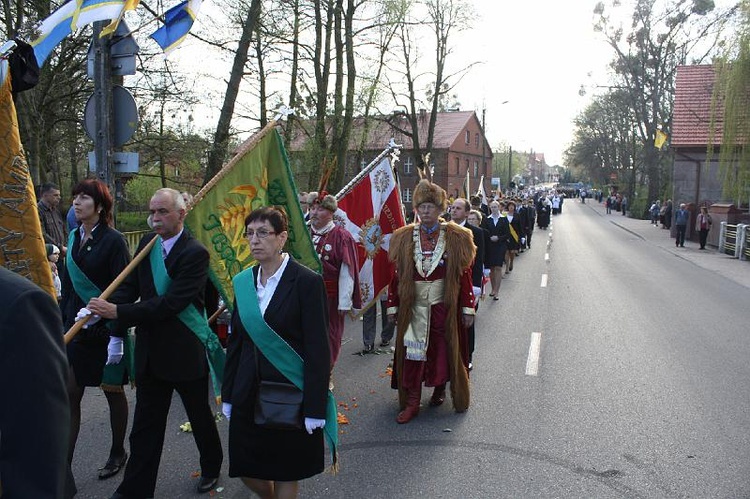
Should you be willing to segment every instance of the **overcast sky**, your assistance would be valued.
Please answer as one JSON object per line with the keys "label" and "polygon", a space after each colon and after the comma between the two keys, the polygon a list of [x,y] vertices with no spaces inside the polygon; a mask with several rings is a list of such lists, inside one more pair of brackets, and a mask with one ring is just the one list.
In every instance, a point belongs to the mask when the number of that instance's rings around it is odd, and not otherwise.
{"label": "overcast sky", "polygon": [[562,164],[562,155],[572,136],[572,121],[589,100],[592,92],[583,97],[578,94],[581,84],[593,88],[607,83],[607,65],[613,56],[602,35],[593,31],[593,9],[596,2],[589,0],[527,0],[520,2],[489,0],[473,0],[478,16],[474,29],[461,34],[461,42],[456,44],[456,60],[483,60],[483,64],[473,69],[456,90],[463,109],[476,109],[480,118],[484,101],[486,109],[486,132],[493,151],[502,143],[508,144],[515,150],[542,152],[549,165]]}

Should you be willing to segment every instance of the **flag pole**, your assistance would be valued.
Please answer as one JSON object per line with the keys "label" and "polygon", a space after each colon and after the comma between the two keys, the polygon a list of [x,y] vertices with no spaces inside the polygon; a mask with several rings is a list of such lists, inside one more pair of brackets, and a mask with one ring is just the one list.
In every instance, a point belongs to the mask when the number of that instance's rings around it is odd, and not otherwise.
{"label": "flag pole", "polygon": [[401,145],[397,145],[392,138],[386,149],[383,151],[375,158],[335,195],[336,200],[340,199],[353,189],[353,187],[373,170],[379,164],[382,159],[393,151],[404,146]]}
{"label": "flag pole", "polygon": [[[281,117],[285,117],[293,112],[285,106],[280,109],[278,116],[270,122],[246,143],[240,151],[224,166],[217,173],[193,198],[192,202],[187,207],[187,212],[202,199],[208,191],[230,171],[242,156],[242,154],[255,147],[266,134],[275,127]],[[131,261],[102,293],[99,298],[106,300],[111,294],[149,253],[158,238],[154,237]],[[85,323],[92,317],[89,315],[74,323],[64,336],[64,341],[67,345],[78,334]]]}
{"label": "flag pole", "polygon": [[[154,237],[131,261],[121,272],[115,279],[101,294],[99,298],[106,300],[114,291],[145,257],[149,254],[151,249],[159,238]],[[67,344],[79,333],[84,324],[88,322],[92,315],[88,315],[74,323],[64,336],[64,343]]]}
{"label": "flag pole", "polygon": [[242,149],[238,150],[234,157],[219,170],[210,181],[203,186],[194,196],[192,201],[191,206],[196,205],[206,194],[213,187],[229,173],[244,155],[248,151],[253,149],[265,136],[270,130],[274,129],[278,121],[275,119],[272,120],[248,141],[242,145]]}

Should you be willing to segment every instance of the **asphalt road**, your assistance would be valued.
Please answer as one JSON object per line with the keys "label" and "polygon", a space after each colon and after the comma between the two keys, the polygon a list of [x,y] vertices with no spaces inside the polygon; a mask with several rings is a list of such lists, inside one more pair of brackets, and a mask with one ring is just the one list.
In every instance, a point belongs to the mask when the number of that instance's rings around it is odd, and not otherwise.
{"label": "asphalt road", "polygon": [[[396,424],[397,401],[386,372],[391,354],[353,356],[361,347],[361,322],[348,323],[342,355],[334,373],[337,401],[350,423],[340,427],[341,472],[337,475],[324,474],[302,482],[300,497],[437,498],[709,498],[750,497],[750,346],[747,342],[750,289],[720,273],[661,248],[637,231],[589,206],[568,200],[548,231],[535,230],[531,249],[518,257],[513,272],[503,280],[500,302],[482,301],[477,321],[477,347],[472,375],[472,406],[464,415],[451,412],[450,399],[440,408],[426,407],[430,391],[424,391],[421,416],[406,425]],[[91,389],[84,398],[84,418],[74,466],[81,498],[106,498],[116,489],[120,476],[103,482],[96,479],[96,468],[105,462],[110,440],[105,397]],[[197,452],[191,436],[178,428],[186,419],[178,397],[173,401],[157,491],[158,498],[196,497]],[[236,498],[252,497],[240,482],[223,475],[215,497]],[[226,448],[227,423],[221,420],[219,427]]]}

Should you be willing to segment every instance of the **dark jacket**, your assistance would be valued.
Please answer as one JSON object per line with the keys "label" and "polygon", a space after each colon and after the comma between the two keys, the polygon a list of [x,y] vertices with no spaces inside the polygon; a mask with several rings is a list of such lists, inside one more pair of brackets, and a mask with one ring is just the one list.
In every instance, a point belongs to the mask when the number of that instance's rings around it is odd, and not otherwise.
{"label": "dark jacket", "polygon": [[[304,359],[304,388],[303,411],[305,417],[325,419],[327,394],[330,369],[330,356],[328,340],[328,321],[325,288],[321,276],[290,259],[264,315],[265,322],[290,345]],[[235,304],[232,320],[232,333],[229,338],[224,380],[222,387],[222,400],[235,406],[240,405],[247,400],[254,400],[258,382],[258,372],[263,380],[288,381],[264,356],[257,351],[241,321]],[[259,266],[252,269],[256,281]]]}
{"label": "dark jacket", "polygon": [[468,223],[464,223],[463,227],[470,230],[472,233],[474,243],[476,247],[476,255],[472,267],[472,285],[478,287],[482,286],[483,273],[485,256],[485,232],[482,228],[475,227]]}
{"label": "dark jacket", "polygon": [[[154,284],[148,255],[112,295],[110,301],[117,304],[118,321],[125,326],[136,326],[135,366],[136,382],[146,374],[170,382],[190,381],[205,377],[208,372],[205,347],[194,333],[178,318],[178,314],[190,304],[194,305],[200,314],[204,314],[204,293],[208,275],[209,253],[201,243],[184,231],[169,253],[165,263],[171,283],[165,295],[158,296]],[[136,255],[154,236],[154,232],[142,237]]]}
{"label": "dark jacket", "polygon": [[0,294],[3,298],[0,310],[0,413],[0,486],[3,498],[57,499],[63,496],[70,427],[70,418],[67,388],[68,365],[63,342],[63,328],[58,305],[52,297],[32,282],[0,266]]}
{"label": "dark jacket", "polygon": [[[69,252],[76,264],[92,283],[102,291],[117,277],[130,261],[130,256],[126,240],[121,233],[105,225],[99,225],[93,232],[92,236],[81,251],[80,244],[80,235],[77,233],[73,246],[69,248]],[[62,300],[60,305],[63,315],[63,322],[67,330],[73,325],[77,312],[86,305],[75,292],[68,271],[62,277]],[[117,327],[111,331],[113,335],[123,337],[128,329],[123,327]],[[85,337],[92,328],[82,329],[76,338]],[[101,323],[93,325],[93,329],[104,327]]]}

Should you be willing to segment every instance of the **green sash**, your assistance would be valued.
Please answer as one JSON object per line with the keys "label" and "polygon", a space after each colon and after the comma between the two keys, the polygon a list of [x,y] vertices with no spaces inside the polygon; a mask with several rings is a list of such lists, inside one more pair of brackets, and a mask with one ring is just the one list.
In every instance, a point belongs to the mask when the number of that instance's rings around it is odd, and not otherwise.
{"label": "green sash", "polygon": [[[247,333],[261,352],[274,366],[285,377],[301,390],[303,390],[304,380],[303,370],[304,362],[297,352],[272,329],[268,325],[263,318],[258,301],[252,268],[248,268],[236,275],[233,279],[233,284],[239,317]],[[332,454],[332,470],[337,471],[338,457],[337,453],[338,437],[338,426],[336,402],[332,392],[328,391],[325,425],[323,431]]]}
{"label": "green sash", "polygon": [[[179,320],[192,331],[205,347],[217,404],[220,399],[221,385],[224,375],[225,353],[217,337],[209,327],[205,313],[201,315],[192,303],[178,314]],[[161,237],[157,235],[157,243],[153,246],[149,256],[155,288],[159,296],[166,294],[171,283],[171,279],[167,272],[163,256],[163,246]]]}
{"label": "green sash", "polygon": [[[85,274],[77,265],[72,256],[73,249],[76,236],[79,232],[79,228],[75,228],[69,233],[68,246],[69,250],[66,255],[66,265],[67,271],[73,285],[74,290],[86,307],[91,298],[100,296],[102,292],[95,284],[91,282]],[[134,382],[134,360],[133,343],[130,336],[127,332],[123,339],[123,346],[124,356],[120,363],[116,364],[105,365],[103,372],[102,382],[102,386],[113,387],[121,387],[123,378],[127,372],[130,382]],[[114,321],[104,321],[107,328],[111,331],[114,325]]]}

